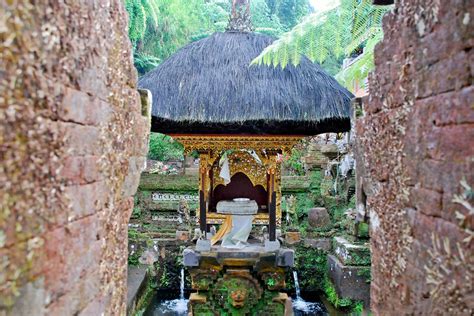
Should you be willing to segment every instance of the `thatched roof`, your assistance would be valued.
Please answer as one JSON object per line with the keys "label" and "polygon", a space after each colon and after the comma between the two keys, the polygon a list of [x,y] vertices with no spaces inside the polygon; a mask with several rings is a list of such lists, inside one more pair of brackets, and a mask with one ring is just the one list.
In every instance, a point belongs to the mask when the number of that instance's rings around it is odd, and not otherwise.
{"label": "thatched roof", "polygon": [[350,130],[350,101],[352,94],[340,85],[318,65],[303,57],[299,66],[288,65],[284,70],[279,67],[250,65],[251,61],[273,42],[272,38],[264,35],[252,33],[226,32],[216,33],[209,37],[187,45],[139,80],[139,87],[150,90],[153,96],[152,119],[152,130],[170,134],[200,134],[205,133],[224,134],[231,133],[311,135],[326,132],[337,132]]}

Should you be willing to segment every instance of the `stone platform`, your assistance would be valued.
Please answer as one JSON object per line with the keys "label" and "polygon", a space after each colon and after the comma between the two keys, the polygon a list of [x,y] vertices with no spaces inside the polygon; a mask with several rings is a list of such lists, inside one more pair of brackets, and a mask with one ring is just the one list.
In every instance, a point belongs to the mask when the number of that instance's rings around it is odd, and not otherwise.
{"label": "stone platform", "polygon": [[256,243],[242,249],[230,249],[219,246],[212,246],[209,251],[196,251],[194,247],[189,247],[183,251],[184,264],[189,270],[192,281],[192,289],[198,291],[190,296],[189,309],[192,315],[226,314],[239,315],[253,314],[278,315],[291,315],[291,300],[286,294],[278,292],[285,288],[286,271],[294,265],[294,250],[282,248],[272,251],[266,251],[265,245]]}

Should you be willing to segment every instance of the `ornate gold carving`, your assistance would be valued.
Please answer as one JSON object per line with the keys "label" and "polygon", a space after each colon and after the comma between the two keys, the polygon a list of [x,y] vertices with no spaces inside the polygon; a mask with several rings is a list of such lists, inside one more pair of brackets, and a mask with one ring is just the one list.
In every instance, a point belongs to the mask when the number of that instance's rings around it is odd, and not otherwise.
{"label": "ornate gold carving", "polygon": [[[221,224],[225,221],[226,215],[212,212],[212,213],[208,212],[207,215],[207,223],[210,224]],[[265,225],[269,225],[269,217],[268,213],[258,213],[258,214],[254,216],[253,224]],[[277,223],[278,221],[278,211],[277,209]],[[280,219],[281,217],[281,211],[280,213]]]}
{"label": "ornate gold carving", "polygon": [[[252,136],[210,135],[191,136],[175,135],[174,139],[180,142],[184,145],[186,154],[196,149],[200,155],[200,178],[199,189],[204,192],[206,202],[208,202],[209,193],[211,188],[211,181],[209,173],[212,168],[214,177],[212,190],[219,184],[223,184],[223,180],[219,176],[220,168],[216,162],[221,156],[223,152],[230,149],[241,150],[249,149],[253,150],[257,153],[263,164],[259,165],[250,154],[244,151],[236,151],[230,154],[230,166],[231,176],[238,172],[242,172],[248,176],[253,185],[262,185],[268,192],[267,178],[267,174],[274,174],[274,189],[276,193],[276,214],[277,226],[281,226],[281,170],[280,165],[277,161],[277,154],[281,152],[289,152],[294,145],[303,138],[300,136]],[[221,224],[225,219],[225,215],[207,212],[207,224]],[[268,213],[258,213],[254,219],[254,224],[269,225],[269,217]]]}
{"label": "ornate gold carving", "polygon": [[[253,186],[260,185],[264,187],[267,191],[267,183],[266,170],[264,165],[257,162],[248,152],[242,151],[236,151],[228,155],[230,172],[231,177],[237,173],[241,172],[245,174],[251,181]],[[219,176],[221,169],[218,163],[213,166],[214,181],[213,188],[214,189],[220,184],[225,185],[224,180]]]}
{"label": "ornate gold carving", "polygon": [[289,152],[294,145],[304,137],[302,136],[268,136],[222,135],[173,135],[174,139],[183,145],[187,154],[194,150],[201,151],[219,151],[231,149],[253,149],[256,151],[260,151],[264,150],[269,151],[278,151]]}

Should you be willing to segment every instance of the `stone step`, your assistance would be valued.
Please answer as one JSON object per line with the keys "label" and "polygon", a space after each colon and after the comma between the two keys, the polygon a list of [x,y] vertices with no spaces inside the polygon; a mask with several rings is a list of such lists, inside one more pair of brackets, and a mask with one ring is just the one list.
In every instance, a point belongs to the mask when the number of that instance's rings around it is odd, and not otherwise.
{"label": "stone step", "polygon": [[362,266],[349,266],[345,265],[336,257],[332,255],[328,255],[327,260],[329,268],[329,277],[334,286],[337,293],[340,298],[349,298],[355,300],[360,300],[364,301],[364,306],[369,306],[370,296],[370,267]]}

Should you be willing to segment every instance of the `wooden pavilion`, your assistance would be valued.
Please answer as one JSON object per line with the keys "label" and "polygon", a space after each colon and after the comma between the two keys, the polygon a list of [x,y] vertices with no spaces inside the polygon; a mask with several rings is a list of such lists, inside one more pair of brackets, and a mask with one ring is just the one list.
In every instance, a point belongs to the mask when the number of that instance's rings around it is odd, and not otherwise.
{"label": "wooden pavilion", "polygon": [[[199,217],[201,230],[207,232],[210,224],[221,224],[226,216],[216,213],[216,204],[222,200],[243,197],[250,198],[258,202],[258,212],[254,223],[269,225],[270,240],[275,240],[275,230],[281,219],[280,201],[281,197],[279,155],[290,151],[293,145],[306,136],[329,132],[342,132],[350,130],[350,107],[351,93],[341,86],[318,65],[302,57],[299,66],[289,65],[285,68],[251,65],[252,60],[274,40],[270,37],[250,32],[228,31],[224,33],[216,33],[207,38],[192,43],[184,47],[139,81],[139,86],[151,91],[153,96],[152,117],[152,131],[167,134],[183,144],[186,153],[196,150],[200,158],[200,204]],[[227,185],[220,176],[221,168],[219,163],[223,154],[228,154],[231,180]]]}

